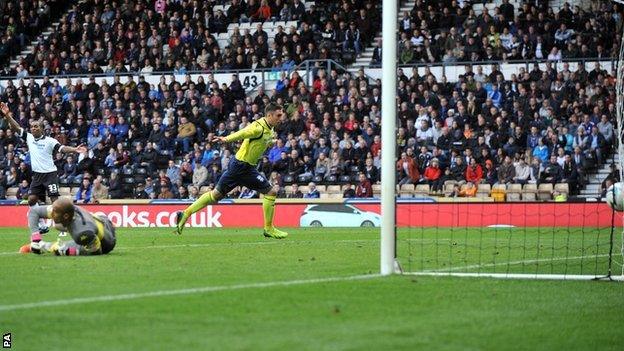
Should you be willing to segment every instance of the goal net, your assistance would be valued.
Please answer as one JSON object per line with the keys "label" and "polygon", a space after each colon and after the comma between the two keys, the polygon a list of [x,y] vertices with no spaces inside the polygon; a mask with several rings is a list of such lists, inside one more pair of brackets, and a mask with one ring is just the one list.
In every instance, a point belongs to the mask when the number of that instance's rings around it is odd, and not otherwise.
{"label": "goal net", "polygon": [[577,203],[440,203],[397,204],[397,259],[404,273],[430,275],[485,276],[508,278],[576,279],[622,278],[621,256],[619,252],[621,238],[612,225],[612,220],[621,221],[621,215],[616,217],[608,205],[599,202]]}

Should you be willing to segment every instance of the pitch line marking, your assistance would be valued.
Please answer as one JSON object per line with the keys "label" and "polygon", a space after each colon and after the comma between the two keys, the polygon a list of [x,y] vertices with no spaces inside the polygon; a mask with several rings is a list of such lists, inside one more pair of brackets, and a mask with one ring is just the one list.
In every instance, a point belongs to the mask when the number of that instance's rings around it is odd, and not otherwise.
{"label": "pitch line marking", "polygon": [[457,266],[444,269],[426,270],[422,271],[425,272],[440,273],[458,271],[468,269],[472,269],[487,268],[501,266],[512,265],[531,264],[544,262],[557,261],[574,260],[583,259],[587,259],[599,257],[608,257],[608,254],[603,254],[599,255],[583,256],[561,257],[554,257],[538,259],[528,260],[522,260],[506,262],[484,264],[480,264],[464,266]]}
{"label": "pitch line marking", "polygon": [[[216,246],[232,246],[239,245],[250,246],[273,245],[288,245],[299,244],[320,243],[347,243],[370,242],[379,242],[379,239],[354,239],[350,240],[324,240],[318,241],[310,240],[288,241],[278,241],[256,242],[220,242],[196,244],[182,244],[160,245],[138,246],[125,246],[117,248],[113,251],[122,251],[138,249],[155,249],[178,248],[190,248]],[[417,242],[434,242],[436,239],[405,239],[407,240]],[[11,251],[9,252],[0,252],[0,256],[8,256],[17,255],[20,253]],[[446,241],[450,241],[449,239],[445,239]],[[437,241],[442,241],[441,239]]]}
{"label": "pitch line marking", "polygon": [[207,286],[203,287],[171,290],[161,290],[148,292],[98,296],[78,298],[42,301],[29,303],[6,305],[0,305],[0,311],[10,311],[49,307],[94,303],[95,302],[103,302],[132,300],[153,297],[200,294],[205,293],[236,290],[290,286],[348,281],[355,281],[371,279],[382,277],[378,274],[369,274],[365,275],[360,275],[337,277],[322,278],[255,283],[215,286]]}

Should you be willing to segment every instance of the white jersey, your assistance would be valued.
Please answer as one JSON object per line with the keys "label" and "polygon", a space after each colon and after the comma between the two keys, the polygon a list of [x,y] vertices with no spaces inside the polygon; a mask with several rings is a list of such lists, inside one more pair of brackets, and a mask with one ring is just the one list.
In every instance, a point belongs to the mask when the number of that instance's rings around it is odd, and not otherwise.
{"label": "white jersey", "polygon": [[56,172],[57,168],[54,162],[54,155],[59,151],[62,146],[56,139],[46,136],[45,135],[38,139],[34,137],[31,133],[26,132],[26,130],[22,128],[20,131],[20,135],[27,143],[30,155],[32,171],[38,173],[47,173]]}

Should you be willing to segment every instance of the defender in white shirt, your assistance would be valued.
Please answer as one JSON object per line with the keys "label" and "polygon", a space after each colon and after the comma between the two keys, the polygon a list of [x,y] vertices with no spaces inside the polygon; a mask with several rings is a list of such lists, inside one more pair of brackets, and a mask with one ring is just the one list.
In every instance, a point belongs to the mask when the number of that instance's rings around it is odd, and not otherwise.
{"label": "defender in white shirt", "polygon": [[57,169],[54,163],[54,156],[57,152],[66,153],[70,153],[83,152],[87,150],[84,146],[73,147],[61,145],[56,139],[44,135],[43,127],[41,121],[32,121],[30,124],[30,134],[15,121],[9,108],[6,104],[0,102],[0,112],[7,121],[11,129],[27,142],[31,160],[32,176],[30,187],[28,202],[31,207],[36,205],[41,201],[45,201],[46,192],[52,202],[58,198],[59,192]]}

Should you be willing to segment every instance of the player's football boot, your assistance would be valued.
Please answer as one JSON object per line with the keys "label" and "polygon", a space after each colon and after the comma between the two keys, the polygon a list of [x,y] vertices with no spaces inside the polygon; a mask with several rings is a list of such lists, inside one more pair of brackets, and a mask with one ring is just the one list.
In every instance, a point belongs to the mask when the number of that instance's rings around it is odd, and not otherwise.
{"label": "player's football boot", "polygon": [[177,212],[176,213],[176,225],[175,234],[181,235],[185,225],[185,220],[183,223],[183,219],[184,215],[183,212],[179,211]]}
{"label": "player's football boot", "polygon": [[277,229],[274,227],[272,228],[264,231],[263,235],[266,237],[270,238],[281,239],[286,238],[288,235],[288,233]]}
{"label": "player's football boot", "polygon": [[44,225],[40,225],[38,229],[39,233],[43,235],[44,234],[48,233],[49,231],[49,227]]}

